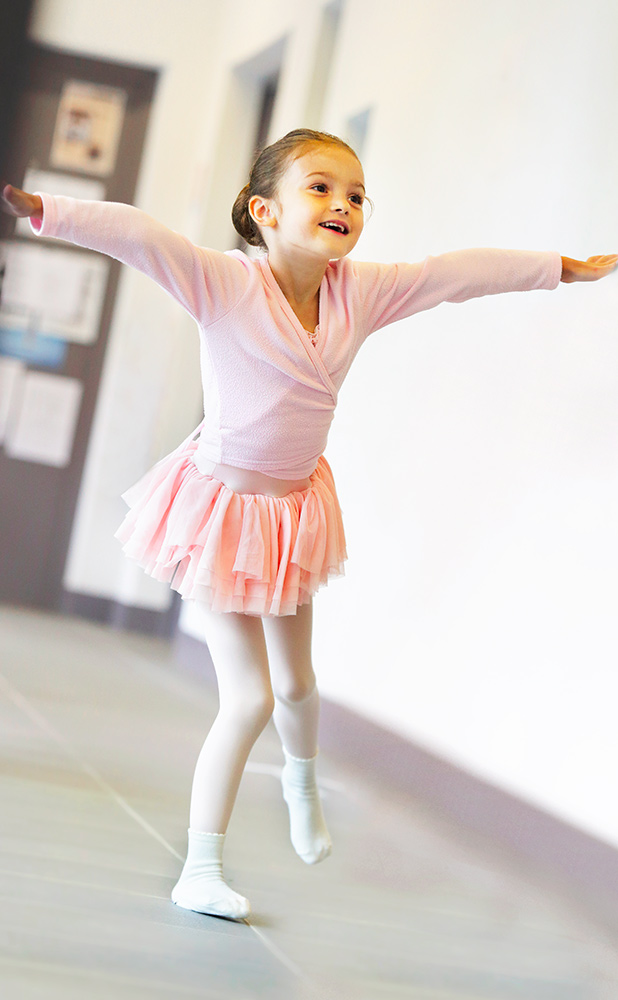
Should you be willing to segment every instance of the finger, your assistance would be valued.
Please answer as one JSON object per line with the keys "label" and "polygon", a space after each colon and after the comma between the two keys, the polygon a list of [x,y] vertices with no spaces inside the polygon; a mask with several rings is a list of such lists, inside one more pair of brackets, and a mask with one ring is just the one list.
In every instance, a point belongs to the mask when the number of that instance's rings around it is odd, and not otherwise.
{"label": "finger", "polygon": [[581,280],[585,280],[594,281],[602,278],[612,273],[618,266],[618,257],[605,257],[597,258],[593,261],[591,260],[587,262],[588,269],[587,274],[583,274]]}
{"label": "finger", "polygon": [[614,262],[618,261],[618,254],[614,254],[612,255],[598,255],[588,258],[587,263],[596,264],[610,264]]}
{"label": "finger", "polygon": [[1,190],[2,200],[11,207],[15,206],[18,200],[18,189],[9,184],[5,183]]}

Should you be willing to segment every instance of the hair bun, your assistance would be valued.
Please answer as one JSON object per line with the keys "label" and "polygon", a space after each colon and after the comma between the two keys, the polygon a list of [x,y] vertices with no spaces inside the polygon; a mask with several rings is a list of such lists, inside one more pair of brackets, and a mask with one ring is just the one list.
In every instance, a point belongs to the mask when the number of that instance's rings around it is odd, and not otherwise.
{"label": "hair bun", "polygon": [[242,188],[235,201],[232,211],[232,219],[234,227],[241,237],[250,245],[262,247],[266,246],[258,227],[251,215],[249,210],[250,190],[250,185],[248,184]]}

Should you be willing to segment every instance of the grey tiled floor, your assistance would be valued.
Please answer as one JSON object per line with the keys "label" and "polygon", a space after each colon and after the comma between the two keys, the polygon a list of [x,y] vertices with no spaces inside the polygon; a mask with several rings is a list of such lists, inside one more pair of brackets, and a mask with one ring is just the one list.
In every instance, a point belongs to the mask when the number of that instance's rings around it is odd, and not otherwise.
{"label": "grey tiled floor", "polygon": [[310,869],[297,859],[287,839],[286,814],[279,787],[281,755],[274,730],[267,730],[253,752],[226,845],[229,882],[251,899],[256,914],[247,925],[202,916],[175,908],[168,899],[185,851],[186,813],[193,763],[217,704],[210,684],[177,664],[171,646],[161,641],[112,631],[80,621],[0,607],[0,995],[7,1000],[180,1000],[192,997],[213,1000],[614,1000],[618,997],[618,951],[609,934],[561,897],[553,896],[507,858],[432,814],[420,803],[402,799],[325,756],[321,763],[322,786],[336,852],[323,864]]}

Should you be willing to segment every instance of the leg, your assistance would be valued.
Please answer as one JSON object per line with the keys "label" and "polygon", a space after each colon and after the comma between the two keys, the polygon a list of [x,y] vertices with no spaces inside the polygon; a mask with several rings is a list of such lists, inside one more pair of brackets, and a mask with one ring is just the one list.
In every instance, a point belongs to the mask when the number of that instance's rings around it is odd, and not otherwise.
{"label": "leg", "polygon": [[195,770],[191,801],[188,857],[179,880],[172,893],[172,899],[180,906],[200,912],[240,919],[249,914],[249,903],[227,886],[222,876],[222,855],[224,838],[246,761],[252,746],[272,714],[273,700],[261,619],[242,615],[208,613],[206,635],[217,676],[220,706],[218,714],[200,753]]}
{"label": "leg", "polygon": [[312,604],[307,604],[298,608],[297,615],[268,618],[263,619],[272,684],[275,696],[274,721],[283,745],[290,754],[298,758],[310,758],[316,755],[319,714],[319,698],[311,656],[312,622]]}
{"label": "leg", "polygon": [[273,701],[262,622],[259,618],[233,613],[218,614],[208,611],[207,616],[206,638],[216,671],[219,695],[219,711],[200,753],[196,766],[191,797],[190,828],[204,832],[225,834],[247,758],[256,740],[272,715]]}
{"label": "leg", "polygon": [[299,608],[296,616],[264,619],[264,628],[268,649],[271,675],[275,697],[274,721],[282,742],[286,762],[282,774],[283,793],[290,812],[290,833],[294,849],[306,863],[312,864],[322,860],[330,854],[331,842],[323,815],[315,774],[319,712],[319,699],[311,658],[312,607],[310,603]]}

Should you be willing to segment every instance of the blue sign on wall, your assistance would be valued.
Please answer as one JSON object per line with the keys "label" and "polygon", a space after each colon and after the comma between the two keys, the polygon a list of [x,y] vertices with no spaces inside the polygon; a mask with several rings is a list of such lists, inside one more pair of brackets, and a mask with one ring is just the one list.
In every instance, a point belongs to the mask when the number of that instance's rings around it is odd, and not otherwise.
{"label": "blue sign on wall", "polygon": [[43,335],[34,332],[0,327],[0,355],[8,356],[19,359],[26,363],[55,370],[61,369],[64,365],[68,350],[68,341]]}

